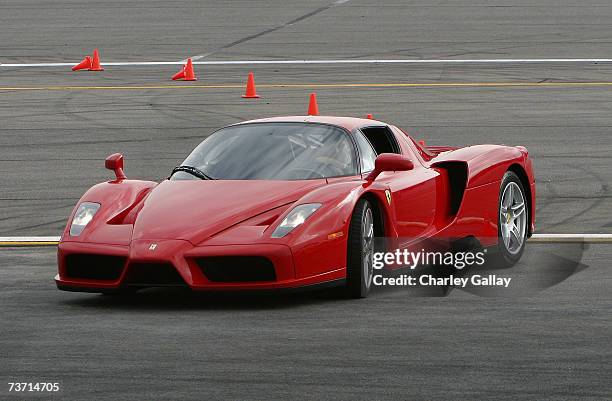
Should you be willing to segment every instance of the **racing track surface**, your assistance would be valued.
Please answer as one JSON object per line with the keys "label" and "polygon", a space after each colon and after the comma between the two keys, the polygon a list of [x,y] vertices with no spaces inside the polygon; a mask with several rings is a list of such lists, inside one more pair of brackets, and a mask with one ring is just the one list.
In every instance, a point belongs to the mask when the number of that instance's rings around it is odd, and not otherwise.
{"label": "racing track surface", "polygon": [[[147,290],[130,299],[87,294],[59,293],[48,279],[55,257],[53,250],[18,250],[2,252],[0,304],[4,323],[0,329],[3,360],[0,370],[3,382],[31,378],[61,382],[62,398],[79,399],[365,399],[418,399],[437,400],[460,399],[604,399],[610,396],[610,286],[612,282],[609,247],[597,245],[585,251],[582,270],[571,276],[572,271],[546,271],[520,267],[497,273],[517,280],[517,285],[500,297],[483,297],[455,289],[447,296],[423,289],[387,288],[375,291],[366,301],[345,300],[332,291],[296,294],[249,294],[235,295],[195,294],[164,290]],[[536,283],[546,285],[561,280],[556,286],[542,290]]]}
{"label": "racing track surface", "polygon": [[[53,289],[54,249],[0,249],[0,351],[3,400],[8,380],[61,380],[65,398],[115,399],[119,391],[134,399],[173,398],[208,395],[212,398],[489,398],[488,387],[508,398],[603,398],[611,393],[610,308],[610,246],[596,245],[586,251],[581,263],[590,266],[547,289],[501,298],[484,298],[456,290],[442,298],[396,289],[379,291],[366,301],[344,301],[331,292],[275,296],[192,296],[166,291],[148,291],[134,299],[114,299],[95,295],[60,293]],[[103,167],[104,156],[117,151],[124,152],[128,177],[162,180],[208,132],[251,117],[305,113],[308,93],[317,91],[321,114],[373,115],[400,126],[429,144],[505,143],[526,145],[535,161],[538,184],[538,233],[611,233],[612,136],[612,64],[574,63],[541,64],[196,66],[197,84],[169,81],[177,66],[139,67],[108,67],[104,73],[71,73],[68,68],[0,68],[0,236],[58,235],[77,198],[91,185],[111,176]],[[200,60],[229,60],[415,58],[604,58],[612,56],[612,5],[600,0],[560,5],[552,1],[494,1],[416,2],[319,1],[254,2],[69,1],[53,2],[12,0],[0,6],[0,63],[77,61],[98,46],[104,61],[178,61],[190,56],[208,55]],[[254,71],[261,100],[240,99],[247,71]],[[383,86],[397,83],[420,83],[419,87]],[[298,86],[268,87],[264,84],[292,84]],[[575,85],[566,83],[595,82],[600,85]],[[559,86],[537,86],[541,81]]]}

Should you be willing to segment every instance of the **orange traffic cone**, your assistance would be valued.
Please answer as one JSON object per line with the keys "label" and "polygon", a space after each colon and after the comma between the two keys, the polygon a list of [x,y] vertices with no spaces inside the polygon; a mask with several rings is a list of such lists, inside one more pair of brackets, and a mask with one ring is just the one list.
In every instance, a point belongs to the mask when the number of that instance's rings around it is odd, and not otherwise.
{"label": "orange traffic cone", "polygon": [[373,119],[373,115],[369,113],[369,114],[366,115],[366,119]]}
{"label": "orange traffic cone", "polygon": [[100,62],[99,52],[98,49],[94,49],[93,54],[91,65],[89,69],[87,70],[92,71],[104,71],[104,68],[101,67]]}
{"label": "orange traffic cone", "polygon": [[72,67],[72,71],[82,70],[85,69],[90,69],[92,66],[92,60],[90,56],[86,56],[80,63]]}
{"label": "orange traffic cone", "polygon": [[172,80],[196,81],[197,79],[195,76],[192,62],[191,58],[188,58],[186,63],[179,72],[172,76]]}
{"label": "orange traffic cone", "polygon": [[172,80],[179,80],[184,78],[185,76],[185,66],[182,66],[180,71],[175,74],[172,76]]}
{"label": "orange traffic cone", "polygon": [[246,98],[260,98],[260,96],[256,94],[256,89],[254,79],[254,74],[251,72],[249,72],[247,82],[245,94],[241,97]]}
{"label": "orange traffic cone", "polygon": [[316,98],[316,93],[311,93],[310,96],[309,104],[308,109],[308,115],[311,115],[316,116],[319,114],[317,101]]}

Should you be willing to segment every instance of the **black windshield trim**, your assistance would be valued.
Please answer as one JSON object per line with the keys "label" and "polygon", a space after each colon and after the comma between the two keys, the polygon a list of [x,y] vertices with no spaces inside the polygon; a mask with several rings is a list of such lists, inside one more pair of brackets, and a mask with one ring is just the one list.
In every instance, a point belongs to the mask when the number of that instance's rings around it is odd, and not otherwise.
{"label": "black windshield trim", "polygon": [[171,176],[175,174],[177,172],[185,172],[203,180],[217,180],[197,168],[192,166],[180,165],[181,166],[176,166],[172,171]]}

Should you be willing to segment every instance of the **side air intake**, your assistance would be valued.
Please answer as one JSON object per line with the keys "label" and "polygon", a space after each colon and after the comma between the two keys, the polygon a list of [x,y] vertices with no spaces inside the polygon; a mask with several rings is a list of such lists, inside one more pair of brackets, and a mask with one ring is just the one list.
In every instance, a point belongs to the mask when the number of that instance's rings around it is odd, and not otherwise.
{"label": "side air intake", "polygon": [[122,273],[126,259],[125,257],[93,254],[71,254],[66,257],[65,262],[65,273],[68,278],[88,280],[99,280],[114,281],[118,280]]}
{"label": "side air intake", "polygon": [[254,256],[222,256],[218,257],[201,257],[196,259],[196,262],[205,276],[212,282],[254,282],[275,281],[276,277],[275,270],[272,262],[268,259],[264,257]]}
{"label": "side air intake", "polygon": [[450,216],[455,216],[459,211],[467,183],[468,172],[466,163],[458,161],[451,161],[447,162],[434,163],[433,167],[446,170],[448,175],[450,188],[449,193],[450,196],[449,203],[450,208],[449,213]]}

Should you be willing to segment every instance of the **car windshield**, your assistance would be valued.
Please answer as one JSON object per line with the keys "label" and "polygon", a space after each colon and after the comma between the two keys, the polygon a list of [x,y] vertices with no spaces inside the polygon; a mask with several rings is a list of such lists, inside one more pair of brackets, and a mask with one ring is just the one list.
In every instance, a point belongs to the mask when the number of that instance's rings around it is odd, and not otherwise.
{"label": "car windshield", "polygon": [[253,123],[224,128],[216,132],[202,142],[185,160],[175,171],[171,178],[173,180],[209,179],[240,180],[301,180],[356,175],[358,170],[353,145],[348,133],[337,127],[312,123]]}

